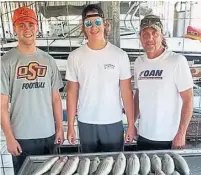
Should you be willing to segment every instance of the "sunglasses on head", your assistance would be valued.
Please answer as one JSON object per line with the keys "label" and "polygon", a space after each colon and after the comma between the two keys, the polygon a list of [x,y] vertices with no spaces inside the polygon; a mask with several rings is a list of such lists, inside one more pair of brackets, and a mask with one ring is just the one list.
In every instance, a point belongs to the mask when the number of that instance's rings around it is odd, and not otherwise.
{"label": "sunglasses on head", "polygon": [[154,24],[160,27],[162,27],[162,23],[161,23],[160,19],[156,18],[144,18],[146,19],[142,19],[141,22],[140,27],[141,25],[141,27],[150,25]]}
{"label": "sunglasses on head", "polygon": [[85,20],[84,23],[85,27],[88,28],[92,27],[93,23],[97,26],[100,26],[102,23],[102,19],[100,18],[95,19],[94,21],[90,20]]}

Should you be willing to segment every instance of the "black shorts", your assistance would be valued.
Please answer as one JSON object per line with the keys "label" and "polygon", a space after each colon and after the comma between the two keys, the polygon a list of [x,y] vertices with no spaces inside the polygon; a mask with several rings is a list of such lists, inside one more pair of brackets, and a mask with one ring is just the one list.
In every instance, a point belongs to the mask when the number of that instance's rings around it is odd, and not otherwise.
{"label": "black shorts", "polygon": [[108,152],[123,151],[124,141],[124,131],[122,121],[113,124],[99,125],[93,124],[89,124],[83,123],[78,121],[79,133],[81,148],[81,152],[85,153],[104,152]]}
{"label": "black shorts", "polygon": [[158,150],[171,149],[172,145],[172,141],[153,141],[148,139],[141,136],[139,136],[137,142],[137,150]]}

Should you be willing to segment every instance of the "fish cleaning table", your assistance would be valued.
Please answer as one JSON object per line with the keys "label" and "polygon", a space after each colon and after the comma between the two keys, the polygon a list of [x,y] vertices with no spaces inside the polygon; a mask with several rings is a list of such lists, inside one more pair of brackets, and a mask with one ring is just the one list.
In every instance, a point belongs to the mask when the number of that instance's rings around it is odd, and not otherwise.
{"label": "fish cleaning table", "polygon": [[[166,153],[169,154],[173,153],[177,153],[183,156],[187,163],[190,169],[190,175],[201,175],[201,149],[186,149],[184,150],[162,150],[152,151],[124,152],[124,154],[126,157],[127,158],[131,155],[129,154],[135,153],[138,157],[143,153],[145,153],[151,158],[153,154],[157,154],[160,157]],[[42,163],[49,158],[54,156],[56,155],[41,156],[43,155],[39,156],[28,156],[22,166],[18,174],[19,175],[31,175],[34,170]],[[108,156],[113,156],[114,160],[118,156],[119,152],[112,152],[108,153],[102,153],[82,154],[63,154],[59,156],[67,156],[69,157],[77,155],[81,158],[87,157],[92,160],[93,158],[97,156],[101,159],[102,159]],[[43,175],[47,175],[49,174],[48,172]]]}

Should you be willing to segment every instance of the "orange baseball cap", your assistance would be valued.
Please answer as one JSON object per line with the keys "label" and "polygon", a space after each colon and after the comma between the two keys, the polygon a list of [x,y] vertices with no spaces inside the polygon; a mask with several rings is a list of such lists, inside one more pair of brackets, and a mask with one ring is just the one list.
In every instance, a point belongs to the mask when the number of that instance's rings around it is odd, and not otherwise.
{"label": "orange baseball cap", "polygon": [[13,25],[20,24],[18,23],[25,22],[34,22],[32,23],[37,24],[38,22],[37,17],[35,13],[32,9],[25,7],[21,7],[15,10],[14,11],[13,17],[12,19]]}

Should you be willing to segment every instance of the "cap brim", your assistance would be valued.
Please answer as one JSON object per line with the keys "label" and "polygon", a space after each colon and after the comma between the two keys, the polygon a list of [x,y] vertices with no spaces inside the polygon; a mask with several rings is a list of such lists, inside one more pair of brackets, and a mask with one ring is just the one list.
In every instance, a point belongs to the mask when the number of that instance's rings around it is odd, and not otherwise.
{"label": "cap brim", "polygon": [[34,18],[30,17],[22,17],[18,19],[14,22],[14,25],[17,25],[23,22],[30,22],[36,24],[39,22]]}
{"label": "cap brim", "polygon": [[95,17],[99,17],[104,18],[104,16],[98,13],[94,14],[86,15],[84,19],[85,20],[86,18]]}

